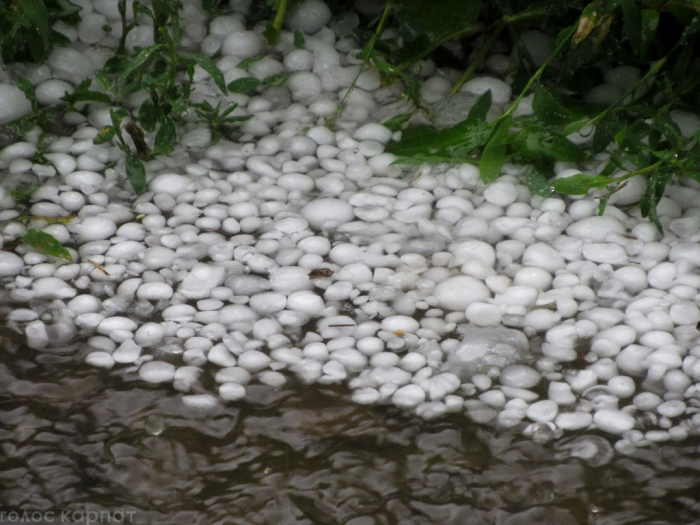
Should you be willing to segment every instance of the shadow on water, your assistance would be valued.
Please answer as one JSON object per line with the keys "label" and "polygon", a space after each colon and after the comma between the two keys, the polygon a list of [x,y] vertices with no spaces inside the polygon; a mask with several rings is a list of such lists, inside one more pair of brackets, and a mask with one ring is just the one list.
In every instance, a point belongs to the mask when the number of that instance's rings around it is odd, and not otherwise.
{"label": "shadow on water", "polygon": [[558,459],[553,445],[538,445],[521,436],[470,423],[461,413],[427,423],[388,406],[363,407],[350,403],[348,391],[341,387],[294,387],[278,390],[262,386],[249,386],[246,400],[204,411],[184,407],[179,394],[170,387],[145,385],[127,371],[104,372],[83,365],[75,348],[53,354],[35,353],[5,331],[0,346],[0,506],[3,511],[55,512],[55,524],[61,511],[132,512],[126,523],[161,524],[277,524],[462,524],[475,525],[584,524],[607,525],[632,524],[648,525],[700,523],[700,457],[697,438],[640,451],[633,457],[616,456],[607,464],[596,468],[577,458]]}

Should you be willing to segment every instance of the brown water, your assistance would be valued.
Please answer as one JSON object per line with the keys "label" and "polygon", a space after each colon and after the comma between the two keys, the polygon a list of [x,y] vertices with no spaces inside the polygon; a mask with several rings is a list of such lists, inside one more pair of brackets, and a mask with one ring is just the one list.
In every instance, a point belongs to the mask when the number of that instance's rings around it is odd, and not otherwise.
{"label": "brown water", "polygon": [[345,388],[295,386],[278,391],[264,386],[250,387],[245,401],[204,412],[184,407],[177,392],[168,387],[148,387],[127,371],[104,372],[82,365],[80,349],[66,348],[38,354],[22,345],[17,336],[3,332],[0,343],[0,516],[0,523],[9,523],[10,510],[53,516],[53,523],[61,523],[61,512],[104,511],[109,519],[125,516],[124,523],[163,524],[349,524],[473,524],[524,525],[535,524],[648,525],[700,523],[700,442],[698,438],[639,451],[634,457],[615,456],[606,466],[594,467],[579,459],[559,457],[558,444],[538,445],[524,437],[473,424],[460,414],[427,423],[387,406],[363,407],[351,403]]}

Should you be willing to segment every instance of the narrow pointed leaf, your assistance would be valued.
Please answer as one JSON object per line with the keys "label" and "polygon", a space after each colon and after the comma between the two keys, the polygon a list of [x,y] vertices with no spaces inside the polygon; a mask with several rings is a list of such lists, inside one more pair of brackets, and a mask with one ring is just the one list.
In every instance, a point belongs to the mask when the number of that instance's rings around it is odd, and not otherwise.
{"label": "narrow pointed leaf", "polygon": [[135,192],[135,193],[140,194],[145,191],[147,183],[145,169],[142,162],[132,154],[127,155],[125,167],[127,178]]}
{"label": "narrow pointed leaf", "polygon": [[53,236],[39,229],[28,229],[21,238],[26,243],[40,251],[48,255],[70,261],[73,261],[70,252]]}
{"label": "narrow pointed leaf", "polygon": [[224,76],[221,70],[216,65],[212,59],[204,55],[197,53],[187,53],[180,56],[187,60],[192,60],[210,75],[219,89],[225,95],[227,94],[227,90]]}
{"label": "narrow pointed leaf", "polygon": [[507,143],[506,141],[512,119],[510,115],[496,125],[498,126],[484,148],[479,165],[481,178],[485,185],[492,182],[500,176],[501,169],[505,160]]}
{"label": "narrow pointed leaf", "polygon": [[592,189],[602,189],[615,181],[609,177],[580,174],[556,180],[551,185],[555,192],[567,195],[584,195]]}
{"label": "narrow pointed leaf", "polygon": [[155,139],[155,149],[161,152],[168,152],[172,151],[176,137],[176,129],[174,124],[171,119],[166,117],[162,122]]}
{"label": "narrow pointed leaf", "polygon": [[487,114],[491,107],[492,103],[492,94],[490,89],[481,96],[470,110],[468,114],[467,121],[478,121],[485,122]]}

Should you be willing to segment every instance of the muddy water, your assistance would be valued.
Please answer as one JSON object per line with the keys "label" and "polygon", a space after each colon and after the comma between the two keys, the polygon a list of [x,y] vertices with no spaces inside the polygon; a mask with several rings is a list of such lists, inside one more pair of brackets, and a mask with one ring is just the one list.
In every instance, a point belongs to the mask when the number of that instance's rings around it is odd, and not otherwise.
{"label": "muddy water", "polygon": [[639,451],[634,457],[615,457],[603,466],[594,467],[581,459],[561,457],[560,444],[537,445],[524,437],[473,424],[460,414],[427,423],[386,406],[363,407],[352,404],[344,388],[294,386],[281,390],[251,386],[246,401],[204,412],[184,407],[173,388],[144,386],[129,370],[105,372],[83,366],[79,347],[69,347],[42,354],[24,347],[18,337],[3,331],[0,344],[0,514],[2,524],[28,510],[35,518],[32,523],[60,523],[65,513],[84,524],[88,515],[79,513],[93,511],[114,522],[123,515],[125,523],[162,524],[324,524],[488,524],[511,525],[547,524],[648,525],[700,523],[700,458],[698,438]]}

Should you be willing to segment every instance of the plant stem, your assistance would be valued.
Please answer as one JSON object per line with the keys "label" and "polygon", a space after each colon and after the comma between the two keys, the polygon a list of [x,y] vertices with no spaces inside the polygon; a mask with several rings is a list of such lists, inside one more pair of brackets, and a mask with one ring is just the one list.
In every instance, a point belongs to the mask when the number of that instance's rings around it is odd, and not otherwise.
{"label": "plant stem", "polygon": [[363,50],[363,62],[357,74],[348,89],[339,106],[327,121],[328,125],[331,129],[335,127],[335,122],[340,116],[360,76],[369,62],[370,56],[376,42],[382,34],[392,6],[392,1],[389,0],[385,8],[376,30],[374,34]]}
{"label": "plant stem", "polygon": [[488,39],[478,53],[472,62],[451,90],[449,96],[454,95],[459,89],[471,76],[479,65],[481,64],[500,35],[505,25],[504,21],[502,19],[496,26],[495,30],[490,34]]}
{"label": "plant stem", "polygon": [[570,38],[574,35],[579,25],[575,24],[568,29],[564,35],[560,43],[554,51],[533,75],[528,82],[518,97],[510,106],[503,115],[502,115],[497,119],[492,124],[512,114],[517,108],[520,102],[529,92],[532,86],[540,77],[551,61],[556,58],[559,54],[569,42]]}
{"label": "plant stem", "polygon": [[281,31],[285,16],[288,2],[288,0],[280,0],[277,9],[274,20],[272,25],[277,32]]}

